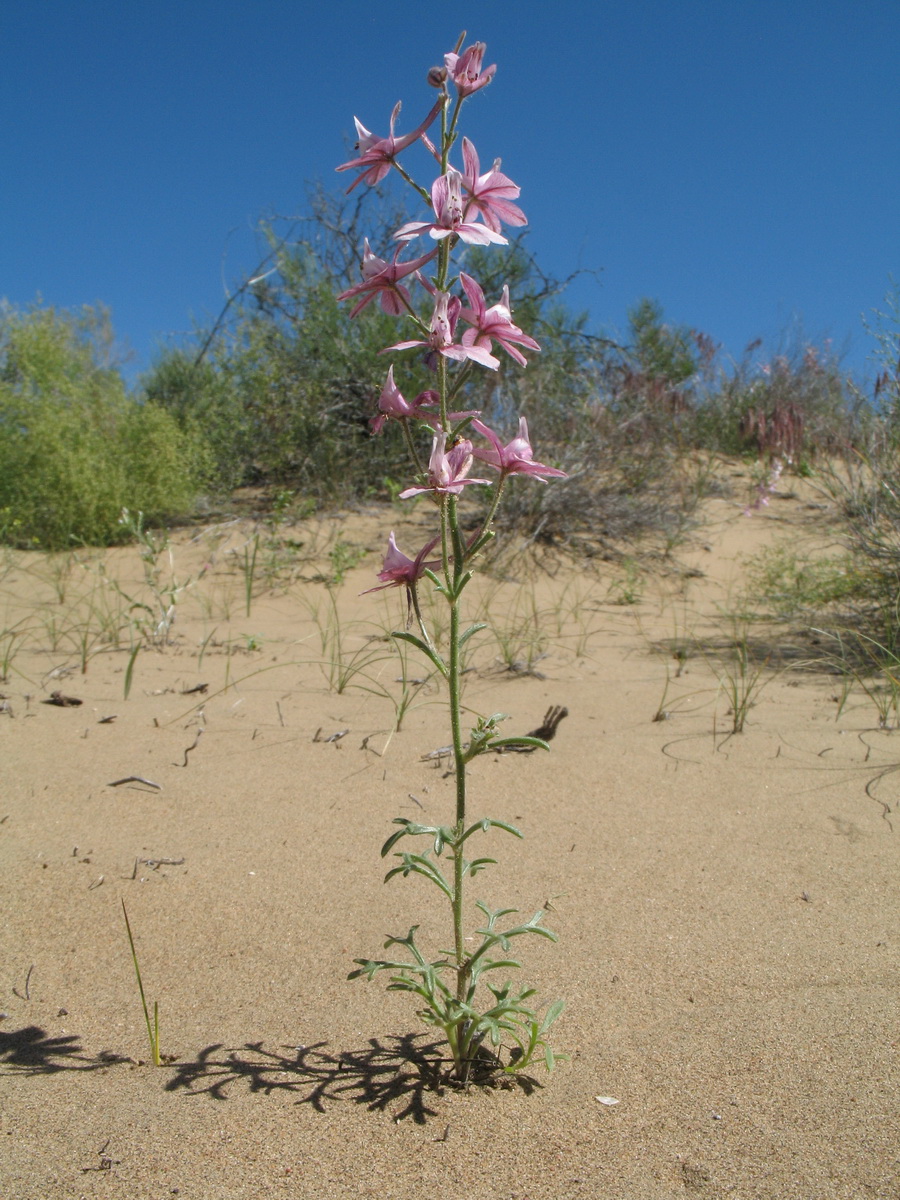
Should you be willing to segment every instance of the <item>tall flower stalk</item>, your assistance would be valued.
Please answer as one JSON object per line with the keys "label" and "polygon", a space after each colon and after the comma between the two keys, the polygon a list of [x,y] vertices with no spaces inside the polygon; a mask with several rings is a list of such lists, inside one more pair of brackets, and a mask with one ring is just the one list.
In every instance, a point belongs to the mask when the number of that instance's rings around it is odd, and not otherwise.
{"label": "tall flower stalk", "polygon": [[[448,1077],[459,1084],[497,1071],[520,1072],[538,1057],[551,1069],[556,1058],[544,1035],[563,1008],[559,1000],[541,1016],[532,1006],[533,987],[515,987],[504,975],[521,967],[509,954],[512,940],[528,933],[555,941],[557,936],[542,925],[543,909],[524,922],[513,920],[516,909],[493,910],[477,899],[478,927],[466,938],[466,890],[468,881],[497,860],[470,856],[473,839],[494,829],[521,838],[520,831],[506,822],[485,817],[473,821],[468,811],[467,766],[478,755],[511,747],[547,750],[546,743],[535,737],[502,737],[499,726],[505,714],[480,717],[472,730],[464,731],[461,698],[462,657],[465,645],[484,625],[464,626],[462,602],[476,559],[494,535],[493,524],[509,475],[525,474],[543,483],[564,473],[535,460],[524,416],[520,418],[518,434],[507,446],[475,411],[453,411],[475,369],[498,370],[495,344],[523,368],[528,364],[522,349],[537,352],[539,344],[513,324],[508,288],[490,309],[478,281],[454,269],[453,252],[460,245],[506,244],[501,224],[523,225],[526,217],[514,203],[521,189],[500,172],[500,159],[483,175],[474,145],[462,139],[463,170],[450,163],[463,102],[491,82],[497,67],[483,65],[485,46],[477,42],[462,51],[465,34],[427,78],[439,98],[411,135],[394,136],[399,104],[390,117],[390,137],[377,140],[357,120],[359,156],[337,169],[359,171],[354,183],[376,184],[393,168],[431,208],[425,220],[405,223],[393,236],[400,246],[390,258],[378,259],[365,244],[362,283],[343,292],[339,299],[356,300],[352,316],[378,295],[383,309],[412,324],[415,335],[388,346],[382,353],[420,352],[434,375],[434,386],[407,402],[391,367],[372,422],[374,434],[390,419],[401,423],[416,477],[399,498],[430,495],[439,516],[439,533],[411,559],[400,550],[391,532],[379,587],[404,587],[407,597],[407,628],[392,635],[417,647],[446,682],[456,791],[454,819],[445,825],[423,825],[400,816],[380,853],[398,860],[385,877],[420,875],[446,896],[452,916],[452,945],[427,958],[417,939],[418,924],[404,936],[389,936],[384,946],[398,957],[359,960],[350,978],[390,973],[389,989],[411,992],[423,1002],[419,1016],[445,1034],[450,1053]],[[449,634],[445,651],[436,646],[423,619],[418,588],[428,583],[449,608]],[[484,519],[474,535],[463,535],[459,506],[472,486],[492,488]],[[398,157],[418,142],[439,166],[430,188],[419,184]],[[420,237],[437,244],[431,251],[400,262],[405,244]],[[415,281],[425,293],[417,309],[409,289]],[[492,470],[490,479],[469,474],[476,463]],[[419,312],[426,297],[433,303],[430,317]],[[422,444],[423,425],[431,440],[430,455]],[[428,135],[439,120],[437,140]]]}

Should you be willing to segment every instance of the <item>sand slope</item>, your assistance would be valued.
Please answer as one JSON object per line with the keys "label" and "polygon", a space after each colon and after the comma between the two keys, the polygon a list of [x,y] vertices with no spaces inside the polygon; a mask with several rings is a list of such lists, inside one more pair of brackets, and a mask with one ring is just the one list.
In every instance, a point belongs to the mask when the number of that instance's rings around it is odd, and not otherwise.
{"label": "sand slope", "polygon": [[[411,552],[426,538],[428,512],[375,511],[289,531],[302,544],[271,589],[260,580],[247,617],[241,565],[250,525],[178,534],[161,575],[196,581],[179,594],[171,644],[137,655],[129,699],[123,698],[128,651],[98,645],[84,675],[77,666],[87,627],[118,594],[100,582],[100,563],[126,594],[147,596],[134,547],[75,563],[63,591],[44,556],[8,556],[0,588],[0,628],[24,631],[2,691],[12,712],[0,713],[0,964],[0,1194],[7,1200],[300,1197],[464,1195],[472,1200],[560,1200],[571,1197],[885,1198],[900,1196],[898,1028],[898,745],[860,693],[836,717],[839,683],[822,670],[769,670],[742,735],[727,737],[732,720],[714,669],[740,594],[743,557],[769,544],[828,545],[827,515],[798,495],[746,519],[739,498],[707,502],[703,528],[653,575],[575,568],[482,581],[499,632],[475,646],[465,699],[477,712],[507,711],[511,733],[535,728],[550,704],[569,707],[549,755],[480,758],[472,767],[472,813],[516,821],[527,837],[484,839],[501,864],[475,881],[485,901],[547,911],[560,942],[521,946],[527,980],[568,1003],[553,1042],[572,1057],[531,1089],[435,1091],[415,1064],[433,1042],[405,998],[345,977],[353,962],[417,921],[445,940],[443,913],[420,881],[383,883],[378,850],[395,815],[448,821],[453,789],[442,763],[421,756],[449,741],[439,693],[427,686],[392,737],[398,668],[381,637],[404,620],[398,592],[366,597],[390,527]],[[159,1001],[166,1067],[151,1068],[119,902],[127,901],[149,996]],[[335,666],[326,587],[312,577],[334,568],[336,541],[370,551],[335,590],[343,645]],[[340,695],[327,680],[356,654],[374,658]],[[680,663],[670,653],[694,636],[713,649]],[[84,700],[77,708],[42,704],[54,689]]]}

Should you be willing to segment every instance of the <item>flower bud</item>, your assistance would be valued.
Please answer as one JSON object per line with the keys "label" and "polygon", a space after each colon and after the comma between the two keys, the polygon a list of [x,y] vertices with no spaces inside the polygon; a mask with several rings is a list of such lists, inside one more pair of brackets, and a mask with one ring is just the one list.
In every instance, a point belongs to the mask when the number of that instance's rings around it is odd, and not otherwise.
{"label": "flower bud", "polygon": [[434,66],[428,71],[427,78],[428,85],[434,88],[441,88],[448,77],[448,72],[446,67]]}

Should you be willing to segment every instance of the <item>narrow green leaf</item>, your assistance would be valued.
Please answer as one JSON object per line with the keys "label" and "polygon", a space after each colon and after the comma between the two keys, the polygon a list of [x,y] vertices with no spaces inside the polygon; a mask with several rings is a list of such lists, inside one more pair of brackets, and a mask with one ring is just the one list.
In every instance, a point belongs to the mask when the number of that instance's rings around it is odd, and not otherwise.
{"label": "narrow green leaf", "polygon": [[155,1066],[161,1066],[159,1042],[158,1002],[154,1002],[154,1022],[151,1024],[136,948],[125,904],[124,897],[121,902],[134,967],[150,1045],[151,1058]]}
{"label": "narrow green leaf", "polygon": [[487,865],[495,865],[497,861],[492,858],[484,857],[472,861],[466,865],[465,872],[473,876],[479,871],[485,869]]}
{"label": "narrow green leaf", "polygon": [[408,834],[409,830],[405,828],[396,832],[389,837],[382,847],[380,853],[381,857],[385,857],[400,839]]}
{"label": "narrow green leaf", "polygon": [[391,634],[391,638],[408,642],[414,646],[429,659],[439,672],[446,678],[450,675],[448,668],[441,657],[422,639],[412,633],[404,631],[398,631]]}
{"label": "narrow green leaf", "polygon": [[487,543],[495,538],[496,534],[494,530],[487,530],[480,536],[474,544],[469,547],[468,554],[470,558],[477,554]]}
{"label": "narrow green leaf", "polygon": [[380,857],[385,857],[397,842],[404,836],[432,835],[438,832],[436,827],[419,825],[405,818],[394,818],[393,823],[401,825],[404,827],[390,836],[381,848]]}
{"label": "narrow green leaf", "polygon": [[453,896],[452,889],[442,874],[426,859],[422,856],[404,854],[402,865],[395,867],[386,874],[384,882],[387,882],[399,873],[407,877],[411,873],[421,874],[432,882],[452,900]]}
{"label": "narrow green leaf", "polygon": [[449,595],[451,599],[458,599],[467,585],[470,581],[472,577],[472,571],[466,571],[459,579],[452,591]]}
{"label": "narrow green leaf", "polygon": [[537,933],[554,941],[558,941],[558,935],[540,925],[541,920],[545,915],[545,910],[538,910],[526,925],[525,929],[529,931]]}
{"label": "narrow green leaf", "polygon": [[541,1024],[539,1033],[544,1034],[556,1020],[564,1009],[565,1002],[561,999],[554,1002],[548,1009]]}
{"label": "narrow green leaf", "polygon": [[558,935],[552,931],[541,926],[537,926],[528,924],[520,930],[515,932],[527,932],[536,934],[545,938],[555,943],[559,940]]}
{"label": "narrow green leaf", "polygon": [[448,591],[445,585],[435,573],[429,569],[425,569],[422,574],[431,581],[439,592],[445,596],[449,597]]}
{"label": "narrow green leaf", "polygon": [[141,648],[141,644],[139,641],[133,648],[129,657],[124,678],[124,700],[128,699],[132,684],[133,674],[136,658]]}
{"label": "narrow green leaf", "polygon": [[[491,827],[503,830],[520,839],[524,837],[521,831],[516,827],[504,822],[491,819],[489,823]],[[516,911],[514,910],[505,910],[508,911]]]}
{"label": "narrow green leaf", "polygon": [[[480,962],[477,967],[477,972],[479,975],[489,970],[505,968],[510,968],[521,969],[521,963],[515,960],[509,959],[501,960],[490,960],[486,962]],[[486,980],[486,985],[490,987]],[[504,990],[500,989],[501,993]]]}
{"label": "narrow green leaf", "polygon": [[506,738],[496,739],[492,739],[489,744],[488,749],[495,750],[513,746],[528,747],[549,751],[550,748],[547,742],[539,738],[527,736],[512,736]]}
{"label": "narrow green leaf", "polygon": [[472,625],[460,636],[459,643],[460,648],[475,634],[488,627],[487,623],[483,622],[479,622]]}
{"label": "narrow green leaf", "polygon": [[[487,832],[491,828],[497,828],[505,831],[520,839],[524,837],[521,831],[515,827],[507,823],[487,818],[483,818],[469,827],[465,832],[460,840],[460,845],[472,834],[479,831]],[[505,915],[505,912],[512,912],[516,910],[510,909],[499,915]],[[485,909],[486,915],[490,914]]]}

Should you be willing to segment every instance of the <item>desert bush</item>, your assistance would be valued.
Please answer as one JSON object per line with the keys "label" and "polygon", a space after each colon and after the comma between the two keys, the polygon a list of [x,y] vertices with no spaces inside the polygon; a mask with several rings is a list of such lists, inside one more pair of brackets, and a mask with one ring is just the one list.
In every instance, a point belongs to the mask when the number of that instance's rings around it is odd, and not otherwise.
{"label": "desert bush", "polygon": [[857,583],[858,602],[853,624],[872,647],[881,647],[891,664],[900,649],[900,370],[900,299],[895,288],[888,293],[884,307],[866,327],[877,343],[873,357],[878,370],[871,404],[856,388],[852,389],[862,420],[858,420],[853,439],[843,447],[844,453],[818,471],[817,479],[838,506],[843,523],[845,544],[849,553]]}
{"label": "desert bush", "polygon": [[623,436],[632,443],[663,442],[680,450],[692,445],[695,413],[702,386],[707,377],[716,353],[716,346],[708,336],[685,326],[674,326],[665,322],[662,306],[655,300],[644,298],[629,311],[628,340],[614,367],[609,405]]}
{"label": "desert bush", "polygon": [[[574,545],[594,553],[614,553],[615,544],[650,534],[670,546],[679,536],[711,479],[692,452],[695,401],[716,350],[710,339],[684,326],[666,325],[661,306],[648,298],[630,311],[628,333],[624,343],[588,332],[586,315],[574,314],[558,300],[546,305],[531,324],[538,331],[543,353],[530,359],[527,375],[518,379],[518,405],[540,428],[540,457],[564,469],[570,477],[552,489],[511,488],[500,521],[542,543]],[[514,432],[510,413],[497,414],[494,407],[493,423]]]}
{"label": "desert bush", "polygon": [[61,548],[77,543],[108,544],[122,539],[119,517],[123,507],[143,511],[148,520],[158,521],[187,511],[192,505],[205,465],[205,452],[200,440],[181,431],[172,416],[151,403],[136,403],[127,393],[121,374],[112,361],[113,338],[108,312],[90,307],[74,312],[36,307],[21,312],[6,305],[0,312],[0,541],[23,547]]}
{"label": "desert bush", "polygon": [[[359,281],[359,262],[364,228],[373,247],[386,246],[405,215],[384,194],[371,193],[364,202],[318,191],[311,193],[308,218],[287,224],[271,223],[261,226],[267,252],[246,283],[237,289],[216,324],[188,346],[167,350],[141,382],[145,394],[172,414],[184,429],[199,427],[212,447],[222,490],[241,484],[289,486],[305,498],[324,504],[387,497],[405,469],[406,452],[400,430],[391,422],[374,441],[370,429],[389,364],[378,352],[390,339],[394,321],[375,302],[351,319],[351,303],[338,303],[334,294]],[[517,317],[535,328],[543,349],[522,380],[505,366],[490,381],[476,380],[453,401],[463,407],[479,408],[502,424],[515,423],[520,411],[540,420],[552,442],[564,447],[587,417],[594,390],[594,360],[603,341],[587,333],[587,316],[572,313],[559,299],[565,284],[543,274],[520,239],[516,239],[482,274],[489,305],[500,299],[504,284],[509,284]],[[412,394],[434,386],[434,378],[421,356],[410,355],[404,369]],[[477,273],[487,264],[475,249],[466,255],[463,267]]]}
{"label": "desert bush", "polygon": [[309,500],[341,503],[385,490],[385,479],[398,476],[403,458],[402,440],[393,428],[371,446],[369,421],[374,415],[388,365],[375,357],[375,349],[384,344],[386,314],[369,309],[351,324],[347,309],[335,300],[335,285],[307,244],[279,242],[274,249],[274,267],[267,277],[247,286],[220,325],[201,339],[199,346],[167,350],[142,381],[143,391],[173,415],[183,430],[199,429],[212,449],[219,489],[226,492],[240,485],[288,485]]}
{"label": "desert bush", "polygon": [[741,360],[722,368],[697,407],[694,436],[696,443],[723,453],[737,455],[751,454],[765,460],[779,458],[803,470],[811,461],[843,452],[863,435],[868,408],[853,393],[827,340],[821,348],[797,338],[794,346],[764,359],[760,356],[762,341],[750,342]]}
{"label": "desert bush", "polygon": [[893,443],[900,442],[900,289],[893,283],[884,300],[884,307],[873,311],[870,318],[863,321],[866,331],[876,344],[873,359],[877,368],[873,391],[873,408],[880,415],[886,440]]}

